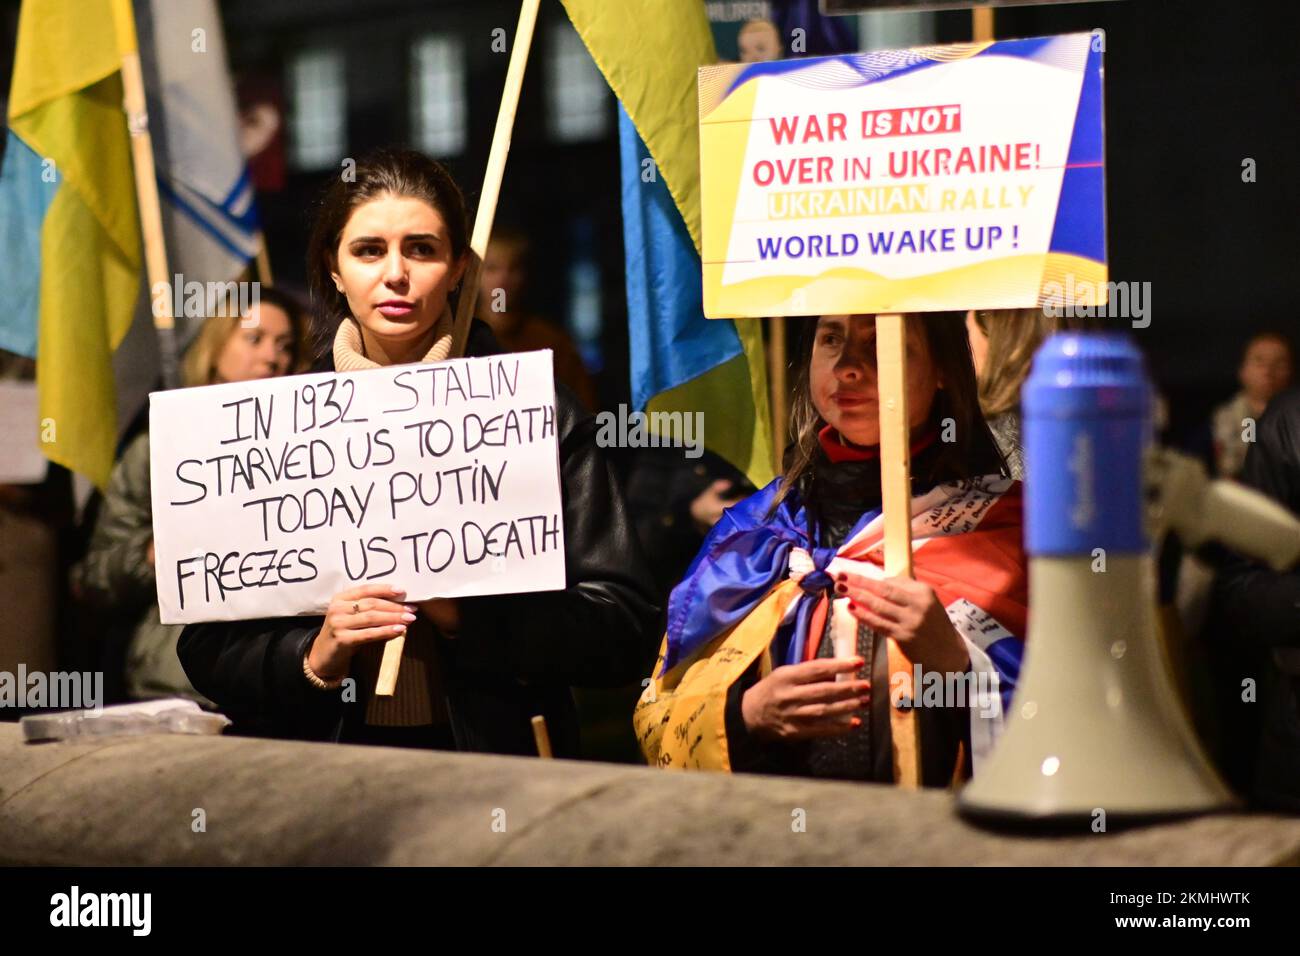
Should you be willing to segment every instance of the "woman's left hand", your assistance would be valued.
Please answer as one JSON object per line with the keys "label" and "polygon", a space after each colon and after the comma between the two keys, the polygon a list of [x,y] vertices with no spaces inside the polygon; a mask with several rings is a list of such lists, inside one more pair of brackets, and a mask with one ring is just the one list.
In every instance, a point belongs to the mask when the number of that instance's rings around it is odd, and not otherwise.
{"label": "woman's left hand", "polygon": [[849,610],[859,620],[896,641],[911,662],[932,671],[964,673],[969,665],[969,655],[964,642],[953,626],[932,588],[924,583],[903,576],[879,580],[844,572],[836,575],[836,595],[850,598]]}
{"label": "woman's left hand", "polygon": [[436,598],[417,603],[420,613],[444,634],[449,637],[454,637],[459,633],[460,623],[458,605],[456,599],[446,598]]}

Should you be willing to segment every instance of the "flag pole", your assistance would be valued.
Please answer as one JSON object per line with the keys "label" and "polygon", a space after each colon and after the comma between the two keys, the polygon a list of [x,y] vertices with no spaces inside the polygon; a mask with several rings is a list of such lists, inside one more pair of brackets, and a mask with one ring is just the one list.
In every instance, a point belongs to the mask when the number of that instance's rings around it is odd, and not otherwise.
{"label": "flag pole", "polygon": [[256,264],[259,283],[271,287],[274,283],[266,238],[264,233],[259,229],[255,237],[258,247],[256,255]]}
{"label": "flag pole", "polygon": [[[540,0],[523,0],[509,63],[503,92],[471,239],[469,264],[462,278],[453,329],[453,337],[450,356],[463,356],[478,296],[478,285],[482,262],[491,232],[535,24]],[[375,693],[381,696],[391,696],[395,690],[404,642],[400,637],[386,642]]]}
{"label": "flag pole", "polygon": [[138,47],[131,0],[113,0],[113,11],[118,47],[121,57],[121,71],[124,95],[123,105],[131,143],[133,166],[153,320],[158,340],[163,385],[166,390],[178,385],[178,370],[172,295],[151,136],[149,131],[145,89]]}

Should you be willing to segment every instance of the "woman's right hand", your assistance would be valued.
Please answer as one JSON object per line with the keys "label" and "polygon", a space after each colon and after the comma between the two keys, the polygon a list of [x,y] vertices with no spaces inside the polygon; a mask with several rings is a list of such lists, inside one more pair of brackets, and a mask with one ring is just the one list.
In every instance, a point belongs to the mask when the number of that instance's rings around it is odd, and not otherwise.
{"label": "woman's right hand", "polygon": [[308,664],[316,675],[326,681],[339,680],[348,673],[352,656],[361,647],[367,644],[388,641],[405,633],[408,624],[416,619],[414,607],[401,603],[406,593],[386,584],[370,584],[342,591],[334,596],[326,611],[324,624],[314,640],[308,655]]}
{"label": "woman's right hand", "polygon": [[861,720],[852,714],[869,705],[870,682],[863,680],[836,681],[836,675],[855,673],[866,663],[861,658],[847,659],[828,658],[778,667],[747,690],[742,697],[742,713],[747,730],[762,740],[800,740],[841,735],[860,725]]}

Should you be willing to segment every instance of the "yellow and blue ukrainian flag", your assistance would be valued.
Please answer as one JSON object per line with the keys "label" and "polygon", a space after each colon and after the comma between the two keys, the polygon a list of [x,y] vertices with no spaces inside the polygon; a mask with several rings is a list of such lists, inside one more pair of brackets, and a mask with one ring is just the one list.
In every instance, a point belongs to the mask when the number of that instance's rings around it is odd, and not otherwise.
{"label": "yellow and blue ukrainian flag", "polygon": [[8,113],[7,141],[0,177],[0,251],[5,259],[10,296],[0,315],[0,348],[37,359],[41,446],[47,457],[105,486],[112,467],[118,417],[111,356],[131,325],[142,276],[140,240],[129,139],[122,105],[121,56],[136,43],[129,0],[24,0],[20,13]]}
{"label": "yellow and blue ukrainian flag", "polygon": [[621,171],[633,403],[653,411],[703,411],[705,445],[735,465],[760,488],[773,477],[772,435],[762,329],[756,320],[707,320],[702,311],[697,67],[717,62],[714,43],[702,2],[694,0],[562,0],[570,18],[620,102]]}

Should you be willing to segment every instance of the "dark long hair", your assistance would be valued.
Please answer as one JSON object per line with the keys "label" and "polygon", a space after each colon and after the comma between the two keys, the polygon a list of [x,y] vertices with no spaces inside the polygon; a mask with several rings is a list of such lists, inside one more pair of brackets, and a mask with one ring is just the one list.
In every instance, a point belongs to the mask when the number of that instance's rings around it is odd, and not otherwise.
{"label": "dark long hair", "polygon": [[[962,312],[928,312],[909,316],[908,322],[920,322],[929,347],[930,358],[945,387],[936,391],[930,421],[941,425],[947,417],[953,419],[953,442],[939,442],[937,454],[927,474],[913,474],[913,482],[927,486],[988,473],[1006,473],[1006,465],[980,410],[977,381]],[[795,361],[797,370],[790,414],[790,443],[785,452],[782,482],[773,506],[780,503],[792,490],[803,486],[824,458],[820,451],[818,433],[826,424],[814,406],[811,395],[810,369],[817,319],[806,319]]]}
{"label": "dark long hair", "polygon": [[311,302],[314,350],[318,359],[328,353],[339,324],[351,316],[345,295],[335,287],[330,273],[336,269],[336,256],[343,229],[358,206],[386,195],[414,198],[423,201],[438,212],[446,224],[453,258],[459,258],[468,248],[468,228],[464,197],[445,166],[417,151],[395,147],[383,147],[361,158],[353,170],[347,170],[324,191],[316,207],[307,250],[307,270]]}

